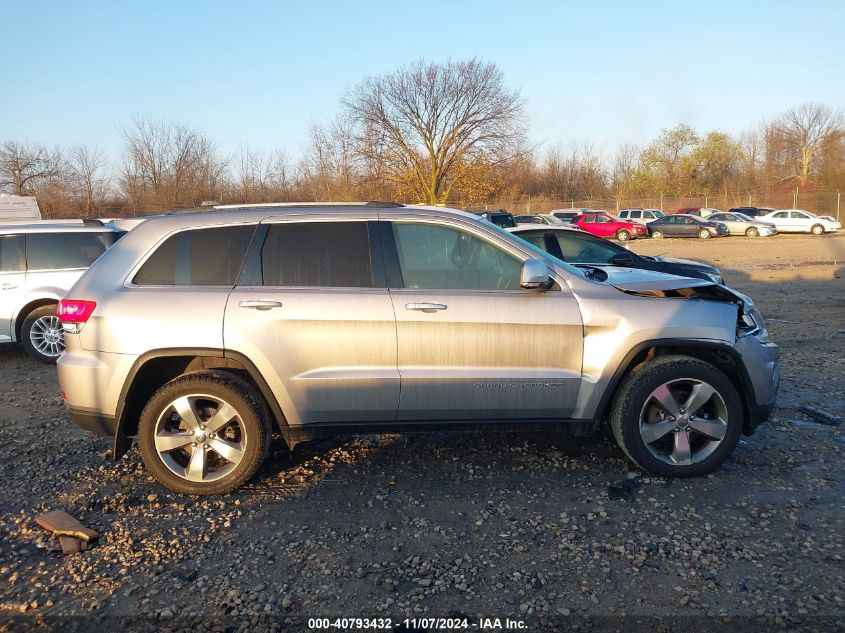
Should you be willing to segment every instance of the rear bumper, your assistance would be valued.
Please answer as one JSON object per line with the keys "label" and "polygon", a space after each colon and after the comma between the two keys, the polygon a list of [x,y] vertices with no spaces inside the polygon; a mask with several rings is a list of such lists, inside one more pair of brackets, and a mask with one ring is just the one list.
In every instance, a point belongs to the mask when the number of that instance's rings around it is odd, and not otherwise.
{"label": "rear bumper", "polygon": [[114,436],[117,428],[117,419],[113,416],[107,416],[100,413],[69,408],[68,411],[74,423],[83,429],[100,435],[109,436]]}

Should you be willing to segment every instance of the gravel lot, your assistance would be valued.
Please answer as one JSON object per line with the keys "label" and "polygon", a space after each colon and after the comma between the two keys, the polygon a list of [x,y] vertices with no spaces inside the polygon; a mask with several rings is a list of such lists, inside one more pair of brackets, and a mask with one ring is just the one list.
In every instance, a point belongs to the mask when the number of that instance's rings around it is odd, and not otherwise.
{"label": "gravel lot", "polygon": [[[668,480],[635,473],[608,437],[577,440],[546,434],[375,435],[318,442],[278,454],[246,488],[223,498],[197,499],[175,496],[150,480],[136,449],[117,464],[110,460],[110,442],[75,429],[64,412],[53,368],[35,364],[13,345],[0,348],[0,473],[5,484],[0,489],[0,631],[31,628],[271,630],[305,628],[312,617],[430,617],[463,614],[476,624],[479,617],[519,620],[530,630],[570,628],[644,630],[669,630],[845,630],[845,520],[842,471],[845,428],[818,424],[796,410],[802,403],[845,417],[845,237],[644,241],[631,244],[637,252],[703,259],[720,265],[729,284],[754,297],[781,348],[784,378],[778,406],[770,423],[742,442],[731,460],[714,475],[694,480]],[[47,550],[47,534],[32,521],[36,513],[63,508],[102,534],[91,550],[68,557]],[[608,487],[625,481],[621,500]]]}

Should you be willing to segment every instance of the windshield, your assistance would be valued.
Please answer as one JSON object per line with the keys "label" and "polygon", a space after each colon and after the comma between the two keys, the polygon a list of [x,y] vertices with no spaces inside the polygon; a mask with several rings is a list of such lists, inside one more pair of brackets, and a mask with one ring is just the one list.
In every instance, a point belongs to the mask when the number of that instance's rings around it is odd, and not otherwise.
{"label": "windshield", "polygon": [[742,222],[753,222],[754,220],[748,216],[744,214],[740,213],[736,213],[734,214],[737,219]]}
{"label": "windshield", "polygon": [[583,272],[577,268],[563,261],[540,248],[521,238],[518,234],[507,231],[493,224],[488,222],[488,227],[491,226],[496,230],[509,238],[517,240],[521,246],[536,254],[539,258],[548,259],[560,267],[571,273],[583,278],[585,276]]}

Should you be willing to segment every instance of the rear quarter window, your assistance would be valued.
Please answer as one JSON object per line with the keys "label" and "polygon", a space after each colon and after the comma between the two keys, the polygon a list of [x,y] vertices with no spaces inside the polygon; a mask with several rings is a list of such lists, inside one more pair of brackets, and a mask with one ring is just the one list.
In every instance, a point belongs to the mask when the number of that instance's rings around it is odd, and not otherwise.
{"label": "rear quarter window", "polygon": [[137,285],[194,286],[234,286],[255,229],[255,224],[185,230],[168,237],[147,260],[135,275],[133,283]]}
{"label": "rear quarter window", "polygon": [[61,233],[31,233],[26,236],[26,261],[28,270],[53,270],[87,268],[110,246],[114,243],[115,237],[114,232],[63,232]]}

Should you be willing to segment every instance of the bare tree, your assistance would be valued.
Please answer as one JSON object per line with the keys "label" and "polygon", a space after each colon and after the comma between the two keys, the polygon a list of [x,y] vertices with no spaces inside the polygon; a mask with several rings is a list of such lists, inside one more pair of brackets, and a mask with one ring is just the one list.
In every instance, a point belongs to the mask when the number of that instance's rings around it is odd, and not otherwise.
{"label": "bare tree", "polygon": [[625,143],[618,148],[614,157],[610,178],[611,187],[618,205],[622,206],[627,197],[630,195],[635,185],[635,178],[640,151],[638,147],[629,143]]}
{"label": "bare tree", "polygon": [[238,198],[247,203],[260,202],[285,201],[289,199],[291,186],[290,177],[290,162],[286,153],[282,149],[268,153],[259,149],[243,146],[235,160],[235,185]]}
{"label": "bare tree", "polygon": [[84,212],[88,214],[92,213],[96,207],[99,200],[103,198],[107,192],[110,180],[102,173],[107,163],[104,154],[99,148],[77,145],[71,148],[68,154],[68,176],[73,188],[82,199]]}
{"label": "bare tree", "polygon": [[11,187],[13,193],[17,195],[34,195],[40,186],[60,174],[62,157],[58,149],[51,150],[40,144],[27,144],[14,141],[6,141],[0,148],[0,187]]}
{"label": "bare tree", "polygon": [[379,172],[398,185],[408,187],[420,202],[431,204],[445,202],[450,190],[460,178],[457,168],[459,164],[472,164],[477,157],[498,162],[514,156],[522,150],[525,137],[522,100],[517,92],[505,88],[501,72],[496,65],[474,60],[441,64],[421,61],[388,74],[368,78],[347,94],[343,102],[347,114],[357,127],[359,151],[364,158],[377,164]]}
{"label": "bare tree", "polygon": [[226,171],[226,162],[218,157],[215,144],[208,138],[182,124],[139,117],[124,131],[125,151],[120,182],[122,189],[130,200],[134,209],[147,206],[157,210],[193,204],[199,204],[202,200],[219,197]]}
{"label": "bare tree", "polygon": [[315,199],[324,199],[353,200],[364,194],[363,172],[359,168],[359,161],[355,133],[350,120],[342,116],[338,116],[325,125],[313,124],[309,132],[309,145],[301,166],[303,177],[307,181]]}
{"label": "bare tree", "polygon": [[828,138],[843,127],[843,115],[841,111],[836,111],[825,105],[814,103],[806,103],[789,110],[772,124],[772,131],[779,135],[789,151],[794,152],[794,159],[798,177],[802,185],[806,183],[819,153]]}

